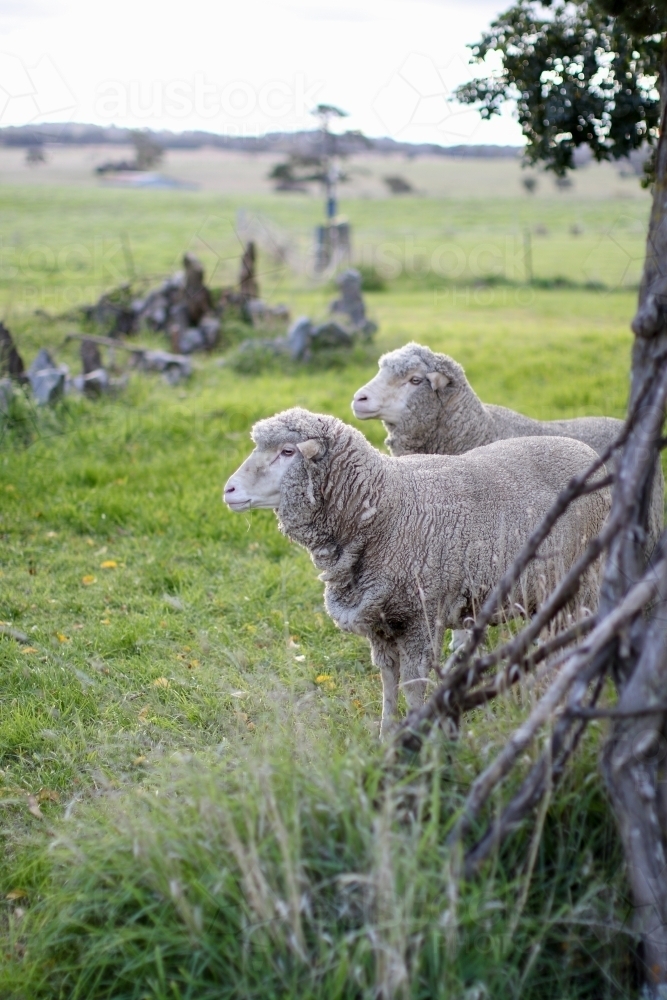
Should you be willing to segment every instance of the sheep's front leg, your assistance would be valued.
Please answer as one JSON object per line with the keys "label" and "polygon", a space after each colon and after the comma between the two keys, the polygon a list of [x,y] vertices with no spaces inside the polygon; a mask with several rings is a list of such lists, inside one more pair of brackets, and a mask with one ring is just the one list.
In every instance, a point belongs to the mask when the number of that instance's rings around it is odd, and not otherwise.
{"label": "sheep's front leg", "polygon": [[442,645],[443,631],[440,621],[435,621],[430,630],[422,629],[403,637],[400,643],[400,684],[405,696],[409,711],[419,709],[423,704],[426,691],[429,670],[439,662]]}
{"label": "sheep's front leg", "polygon": [[370,640],[371,644],[372,663],[380,670],[383,688],[383,704],[380,734],[381,739],[386,738],[394,724],[396,715],[399,685],[400,667],[400,661],[399,652],[395,644],[378,637],[374,637]]}

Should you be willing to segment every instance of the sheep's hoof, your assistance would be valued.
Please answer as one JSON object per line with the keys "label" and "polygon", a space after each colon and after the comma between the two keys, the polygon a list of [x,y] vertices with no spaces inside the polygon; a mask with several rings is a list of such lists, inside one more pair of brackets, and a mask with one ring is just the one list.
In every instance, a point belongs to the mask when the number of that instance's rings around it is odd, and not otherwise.
{"label": "sheep's hoof", "polygon": [[463,646],[471,633],[471,630],[465,629],[452,629],[452,637],[449,646],[450,653],[453,653],[462,646]]}

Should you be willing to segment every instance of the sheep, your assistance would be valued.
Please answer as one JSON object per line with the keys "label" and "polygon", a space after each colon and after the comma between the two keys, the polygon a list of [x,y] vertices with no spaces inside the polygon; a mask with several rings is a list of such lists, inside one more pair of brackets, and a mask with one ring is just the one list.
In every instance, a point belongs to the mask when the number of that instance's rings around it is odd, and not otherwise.
{"label": "sheep", "polygon": [[[340,628],[368,638],[373,662],[380,671],[383,687],[381,734],[387,734],[396,711],[400,682],[410,709],[423,702],[429,666],[438,662],[445,628],[458,628],[474,614],[567,482],[596,459],[593,450],[579,441],[558,437],[501,441],[458,456],[389,457],[375,449],[359,431],[336,418],[294,407],[255,424],[250,434],[257,447],[228,481],[222,495],[231,511],[274,508],[281,531],[308,550],[325,583],[325,609]],[[540,548],[541,558],[530,565],[502,614],[512,614],[517,604],[530,615],[549,591],[553,579],[567,570],[602,525],[611,507],[608,488],[581,497],[569,508]],[[576,604],[593,610],[597,602],[598,566],[583,583]]]}
{"label": "sheep", "polygon": [[[380,358],[378,374],[355,393],[352,403],[353,412],[358,419],[380,418],[389,433],[385,443],[393,456],[421,453],[430,454],[460,454],[495,441],[512,438],[557,435],[584,441],[599,455],[618,435],[623,425],[620,420],[608,417],[583,417],[565,420],[538,421],[501,406],[483,403],[467,381],[463,367],[450,357],[413,342]],[[663,530],[664,514],[664,476],[658,460],[653,479],[645,554],[649,558]],[[613,460],[608,464],[612,473],[616,464]]]}

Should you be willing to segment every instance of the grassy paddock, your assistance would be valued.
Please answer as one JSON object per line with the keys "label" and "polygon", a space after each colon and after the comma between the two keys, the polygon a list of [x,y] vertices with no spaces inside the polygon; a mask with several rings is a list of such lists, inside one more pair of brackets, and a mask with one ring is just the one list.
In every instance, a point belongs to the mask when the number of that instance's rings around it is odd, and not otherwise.
{"label": "grassy paddock", "polygon": [[[241,376],[202,358],[190,383],[174,389],[149,376],[133,376],[124,395],[95,402],[71,399],[44,413],[21,401],[2,431],[0,458],[0,620],[27,634],[29,645],[0,635],[0,797],[3,835],[0,994],[16,1000],[43,998],[369,997],[377,995],[426,997],[613,997],[632,994],[631,948],[619,850],[594,763],[600,729],[592,727],[578,762],[539,823],[520,831],[478,883],[457,889],[456,863],[443,847],[445,833],[469,782],[535,696],[529,688],[469,719],[456,746],[435,738],[421,759],[395,765],[388,780],[377,741],[380,689],[365,642],[337,631],[322,610],[321,585],[307,556],[278,533],[270,511],[234,517],[220,505],[221,486],[249,449],[248,430],[254,420],[295,403],[350,419],[351,394],[374,371],[374,360],[361,356],[343,368]],[[458,357],[481,397],[544,418],[603,413],[624,414],[634,292],[624,288],[526,287],[519,282],[437,281],[427,274],[403,272],[367,299],[380,327],[377,352],[414,338]],[[238,207],[207,195],[41,189],[4,195],[11,231],[57,250],[67,239],[85,246],[97,233],[128,234],[137,275],[167,272],[188,246],[201,218]],[[28,361],[42,342],[57,346],[73,324],[34,317],[28,275],[19,273],[1,284],[8,320]],[[408,203],[359,203],[348,207],[362,230],[430,240],[424,201],[411,219]],[[331,291],[288,273],[277,290],[296,313],[323,314]],[[54,267],[43,278],[49,295],[82,302],[89,281]],[[266,199],[261,209],[298,231],[311,223],[312,204]],[[498,207],[484,202],[460,210],[461,241],[473,244]],[[555,254],[544,275],[552,279],[572,264]],[[381,446],[382,427],[360,424],[370,440]],[[77,364],[73,346],[57,355]]]}

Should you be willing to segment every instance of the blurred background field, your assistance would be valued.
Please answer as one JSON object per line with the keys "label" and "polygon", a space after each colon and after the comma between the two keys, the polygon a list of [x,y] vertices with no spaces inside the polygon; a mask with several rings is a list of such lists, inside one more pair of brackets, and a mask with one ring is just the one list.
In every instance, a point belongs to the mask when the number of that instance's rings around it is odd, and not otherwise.
{"label": "blurred background field", "polygon": [[[209,179],[196,190],[123,190],[97,178],[92,169],[101,154],[86,147],[55,150],[41,166],[26,168],[20,149],[0,148],[0,210],[1,214],[0,301],[10,315],[40,308],[54,313],[93,299],[103,291],[133,277],[157,277],[175,271],[186,248],[202,257],[211,284],[229,284],[236,280],[240,242],[250,233],[258,241],[264,294],[281,295],[316,288],[312,265],[313,228],[321,219],[321,201],[317,192],[274,194],[267,176],[274,157],[215,150],[169,150],[161,175],[192,181],[199,170]],[[634,175],[624,176],[611,165],[587,165],[575,173],[571,187],[559,191],[549,177],[534,174],[538,185],[531,195],[521,187],[526,174],[515,159],[458,159],[423,157],[412,159],[370,156],[351,158],[348,167],[352,183],[341,186],[341,213],[353,222],[353,262],[375,270],[389,280],[439,291],[454,284],[495,281],[515,284],[564,282],[601,287],[607,291],[635,287],[639,281],[649,201]],[[416,194],[389,197],[381,178],[398,174],[413,183]]]}
{"label": "blurred background field", "polygon": [[[398,173],[412,185],[419,196],[431,198],[486,198],[513,199],[524,192],[522,181],[527,176],[536,177],[537,183],[533,197],[539,200],[548,199],[560,192],[553,178],[536,170],[522,168],[520,158],[450,157],[427,155],[382,154],[370,152],[354,155],[345,161],[345,170],[350,176],[341,193],[352,198],[387,198],[387,187],[382,178]],[[204,146],[196,149],[167,149],[160,164],[160,173],[181,182],[198,185],[202,191],[227,196],[256,196],[271,193],[272,184],[268,177],[272,167],[284,157],[277,153],[236,151]],[[71,146],[45,143],[43,147],[46,162],[26,169],[24,148],[17,146],[0,146],[0,179],[3,184],[28,184],[32,186],[64,185],[93,188],[101,183],[93,170],[110,157],[109,145]],[[589,163],[579,169],[566,193],[579,199],[648,201],[648,195],[637,185],[637,175],[628,165]],[[113,144],[113,158],[131,159],[134,147]],[[319,201],[319,194],[314,189],[310,197]]]}

